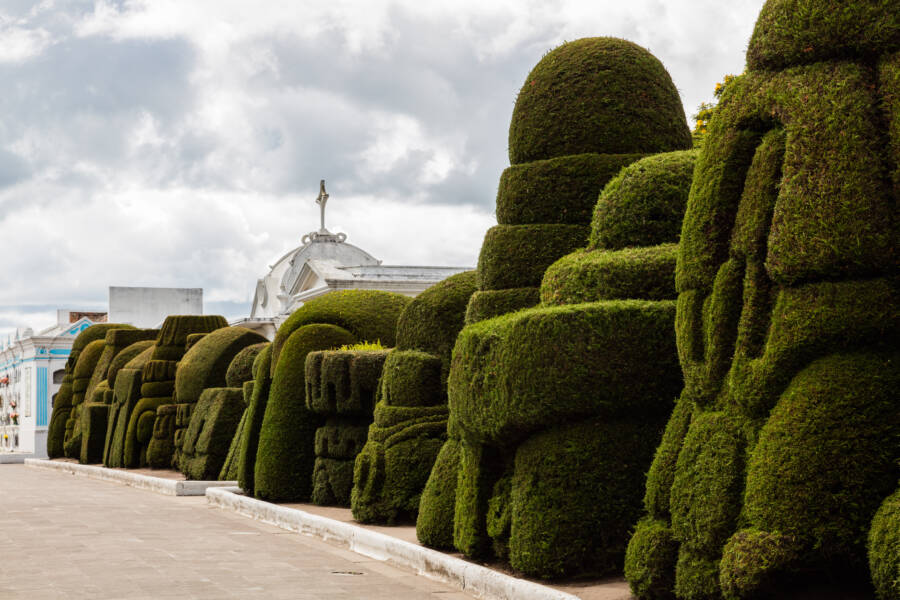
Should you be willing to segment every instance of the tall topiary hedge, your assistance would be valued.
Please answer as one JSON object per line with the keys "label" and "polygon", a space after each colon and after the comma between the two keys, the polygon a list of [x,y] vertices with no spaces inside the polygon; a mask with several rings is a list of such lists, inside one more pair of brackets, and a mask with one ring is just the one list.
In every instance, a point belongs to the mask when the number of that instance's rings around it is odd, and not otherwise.
{"label": "tall topiary hedge", "polygon": [[[176,423],[179,408],[165,410],[158,425],[152,425],[156,418],[156,412],[159,407],[174,404],[176,371],[178,363],[185,354],[189,337],[193,334],[205,334],[227,326],[224,317],[216,315],[170,315],[164,321],[157,338],[151,358],[145,366],[142,374],[141,401],[134,407],[139,413],[131,417],[126,434],[125,466],[132,468],[143,466],[151,466],[155,468],[169,468],[173,465]],[[154,434],[143,440],[137,435],[149,431]],[[142,420],[152,422],[150,427],[142,427]],[[202,337],[195,336],[192,340],[196,344]]]}
{"label": "tall topiary hedge", "polygon": [[107,438],[110,411],[114,398],[114,390],[109,382],[112,366],[118,356],[127,348],[138,342],[151,341],[157,336],[159,330],[149,329],[135,329],[130,327],[119,329],[108,329],[104,339],[105,347],[98,361],[85,394],[85,401],[81,410],[81,423],[74,426],[81,428],[81,444],[79,460],[82,464],[102,462]]}
{"label": "tall topiary hedge", "polygon": [[365,447],[356,460],[351,505],[355,519],[364,522],[396,522],[416,519],[419,499],[439,450],[446,439],[446,382],[454,340],[463,326],[467,303],[476,287],[476,272],[465,272],[450,277],[424,291],[412,301],[400,315],[397,330],[397,348],[387,356],[379,388],[373,423],[369,428]]}
{"label": "tall topiary hedge", "polygon": [[[566,225],[502,225],[488,232],[479,263],[479,291],[470,302],[468,323],[456,340],[449,377],[450,437],[421,498],[417,535],[424,544],[454,547],[470,557],[507,559],[512,567],[535,577],[609,574],[621,568],[629,532],[639,515],[644,475],[675,396],[682,385],[673,330],[675,311],[673,281],[678,230],[690,184],[694,155],[688,152],[672,152],[647,158],[634,154],[614,154],[622,171],[605,169],[588,210],[569,201],[569,190],[579,187],[561,179],[554,185],[532,185],[533,195],[521,197],[531,204],[555,207],[552,189],[563,189],[562,215],[552,221]],[[550,158],[552,152],[636,153],[687,148],[689,136],[676,91],[662,65],[645,50],[622,40],[596,38],[565,45],[541,60],[520,94],[510,130],[511,160],[534,160]],[[527,299],[528,286],[540,284],[544,306],[503,314],[499,307],[515,308],[498,289]],[[552,215],[552,211],[505,210],[503,214]],[[591,228],[592,246],[559,259],[587,242]],[[571,241],[559,243],[563,230],[572,233]],[[644,120],[642,110],[651,106],[656,113]],[[559,173],[563,170],[540,164],[541,171]],[[579,226],[571,216],[575,211],[583,217]],[[642,109],[630,110],[640,95]]]}
{"label": "tall topiary hedge", "polygon": [[222,468],[230,443],[234,436],[244,411],[243,392],[238,388],[207,388],[202,393],[193,412],[183,439],[181,467],[188,479],[203,480],[216,480]]}
{"label": "tall topiary hedge", "polygon": [[65,454],[68,458],[78,459],[80,455],[82,434],[80,424],[81,414],[85,400],[85,395],[88,388],[95,368],[105,348],[105,343],[102,338],[93,340],[84,347],[80,352],[72,374],[72,408],[69,419],[67,420],[64,444]]}
{"label": "tall topiary hedge", "polygon": [[306,407],[314,414],[324,418],[324,423],[315,431],[313,483],[311,499],[314,504],[350,506],[354,461],[366,442],[369,426],[372,422],[376,391],[388,350],[335,350],[311,352],[306,357]]}
{"label": "tall topiary hedge", "polygon": [[[390,346],[395,343],[395,330],[398,316],[411,299],[401,295],[385,292],[350,290],[330,293],[310,301],[295,311],[281,326],[272,345],[272,380],[259,433],[253,480],[254,495],[271,500],[307,500],[312,490],[315,432],[319,425],[319,417],[307,410],[305,402],[305,357],[310,351],[330,349],[355,342],[380,340],[383,345]],[[244,432],[252,438],[255,434],[251,429]]]}
{"label": "tall topiary hedge", "polygon": [[[119,444],[116,451],[116,458],[112,459],[114,441],[119,427],[120,411],[129,411],[127,399],[124,395],[120,398],[116,393],[119,374],[124,372],[127,368],[134,369],[139,367],[130,363],[144,352],[148,360],[155,340],[146,340],[133,343],[118,353],[111,363],[107,375],[107,384],[112,391],[112,400],[109,410],[102,462],[106,466],[121,466],[124,431],[119,434]],[[134,387],[139,395],[140,387],[140,377]],[[112,462],[118,463],[113,465]]]}
{"label": "tall topiary hedge", "polygon": [[511,166],[501,176],[497,200],[498,225],[487,232],[478,262],[478,293],[472,296],[466,322],[472,323],[539,303],[538,287],[546,268],[559,258],[583,246],[598,193],[619,170],[647,153],[690,148],[691,140],[677,91],[663,65],[646,50],[630,42],[614,38],[586,38],[566,43],[547,54],[530,73],[517,98],[510,127],[509,140]]}
{"label": "tall topiary hedge", "polygon": [[270,342],[259,354],[253,363],[254,379],[252,394],[237,434],[239,445],[236,450],[238,455],[235,463],[234,472],[226,473],[225,479],[238,481],[240,487],[249,495],[255,495],[255,467],[260,433],[268,399],[271,384],[270,367],[272,355],[272,346]]}
{"label": "tall topiary hedge", "polygon": [[879,600],[887,600],[900,597],[900,488],[884,501],[876,513],[870,528],[868,540],[868,554],[870,570],[876,594]]}
{"label": "tall topiary hedge", "polygon": [[648,515],[636,529],[631,545],[639,549],[651,538],[666,539],[666,553],[630,552],[626,574],[639,598],[659,598],[653,582],[671,582],[677,597],[790,598],[802,592],[812,597],[870,598],[873,579],[880,594],[884,588],[883,562],[872,562],[872,539],[880,539],[878,510],[896,487],[900,469],[900,417],[896,405],[900,328],[897,282],[897,164],[900,128],[900,53],[900,5],[888,2],[848,2],[840,6],[816,0],[769,0],[762,10],[747,52],[749,71],[726,88],[697,163],[681,236],[676,271],[678,302],[676,330],[685,386],[648,476],[645,498]]}
{"label": "tall topiary hedge", "polygon": [[125,467],[125,442],[128,426],[134,409],[141,397],[142,373],[145,366],[154,352],[154,342],[139,342],[135,344],[138,348],[129,347],[123,354],[134,349],[139,351],[133,358],[116,371],[114,387],[114,402],[109,419],[109,423],[107,435],[108,441],[104,465],[108,467]]}

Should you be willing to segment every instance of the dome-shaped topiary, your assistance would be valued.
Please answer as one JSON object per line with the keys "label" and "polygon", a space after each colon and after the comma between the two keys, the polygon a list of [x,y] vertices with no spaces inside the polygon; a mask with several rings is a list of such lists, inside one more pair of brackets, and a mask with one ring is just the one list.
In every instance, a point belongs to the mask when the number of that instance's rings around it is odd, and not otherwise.
{"label": "dome-shaped topiary", "polygon": [[780,69],[791,65],[806,64],[831,59],[866,58],[900,48],[900,4],[893,0],[877,0],[842,2],[837,4],[831,0],[768,0],[760,12],[747,52],[747,61],[750,69]]}
{"label": "dome-shaped topiary", "polygon": [[660,61],[642,47],[622,39],[603,37],[581,39],[563,44],[546,55],[529,74],[517,98],[509,130],[509,156],[512,164],[592,152],[604,154],[657,152],[690,148],[692,143],[679,95],[668,73]]}
{"label": "dome-shaped topiary", "polygon": [[178,365],[175,380],[176,397],[179,403],[194,403],[198,401],[204,389],[222,387],[226,385],[226,374],[233,359],[240,351],[249,346],[267,341],[263,336],[251,330],[241,327],[225,327],[203,335],[186,353]]}
{"label": "dome-shaped topiary", "polygon": [[619,249],[632,246],[648,246],[679,241],[682,221],[689,194],[697,151],[692,150],[659,154],[639,160],[626,167],[605,186],[595,207],[590,238],[590,248]]}
{"label": "dome-shaped topiary", "polygon": [[228,368],[226,374],[226,386],[241,388],[245,382],[254,381],[255,375],[253,370],[256,359],[259,354],[270,343],[266,341],[247,346],[235,355]]}

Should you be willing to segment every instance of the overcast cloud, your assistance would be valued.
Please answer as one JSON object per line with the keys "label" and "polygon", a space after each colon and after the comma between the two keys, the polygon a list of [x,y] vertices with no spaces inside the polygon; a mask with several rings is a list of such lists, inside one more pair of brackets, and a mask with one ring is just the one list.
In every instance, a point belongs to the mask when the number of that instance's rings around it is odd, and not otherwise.
{"label": "overcast cloud", "polygon": [[388,264],[474,266],[485,230],[495,223],[493,212],[498,177],[507,164],[507,129],[516,93],[532,66],[549,50],[566,40],[601,35],[623,37],[646,47],[664,62],[680,91],[688,118],[725,74],[743,70],[746,45],[762,0],[457,1],[453,2],[177,0],[107,1],[4,0],[0,7],[0,252],[4,267],[0,289],[0,331],[24,324],[40,329],[53,323],[55,307],[104,308],[110,284],[204,287],[206,311],[245,317],[255,282],[277,258],[318,226],[318,180],[328,180],[328,226]]}

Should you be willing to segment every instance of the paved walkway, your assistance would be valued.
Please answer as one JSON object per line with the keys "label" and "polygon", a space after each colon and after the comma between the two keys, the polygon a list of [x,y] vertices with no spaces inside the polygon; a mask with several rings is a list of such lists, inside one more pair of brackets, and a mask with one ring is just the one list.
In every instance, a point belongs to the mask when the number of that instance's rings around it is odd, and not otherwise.
{"label": "paved walkway", "polygon": [[208,506],[204,497],[168,497],[124,486],[13,465],[1,465],[0,470],[0,597],[4,600],[75,599],[252,598],[283,599],[460,600],[472,598],[454,589],[316,539],[292,533]]}

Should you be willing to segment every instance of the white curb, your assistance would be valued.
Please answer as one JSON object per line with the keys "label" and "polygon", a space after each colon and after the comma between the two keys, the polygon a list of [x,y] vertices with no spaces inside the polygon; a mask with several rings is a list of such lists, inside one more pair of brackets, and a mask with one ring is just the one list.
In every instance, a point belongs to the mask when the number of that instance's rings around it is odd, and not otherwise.
{"label": "white curb", "polygon": [[210,504],[286,529],[340,544],[361,555],[410,568],[419,574],[459,588],[480,598],[491,600],[579,600],[577,597],[542,585],[510,576],[427,548],[358,526],[244,496],[237,487],[211,487],[205,493]]}
{"label": "white curb", "polygon": [[27,466],[63,472],[98,480],[117,482],[137,488],[149,490],[161,494],[176,496],[203,496],[208,488],[229,486],[233,487],[237,483],[233,481],[200,481],[176,480],[150,476],[131,472],[124,470],[66,462],[62,462],[39,459],[24,459]]}

